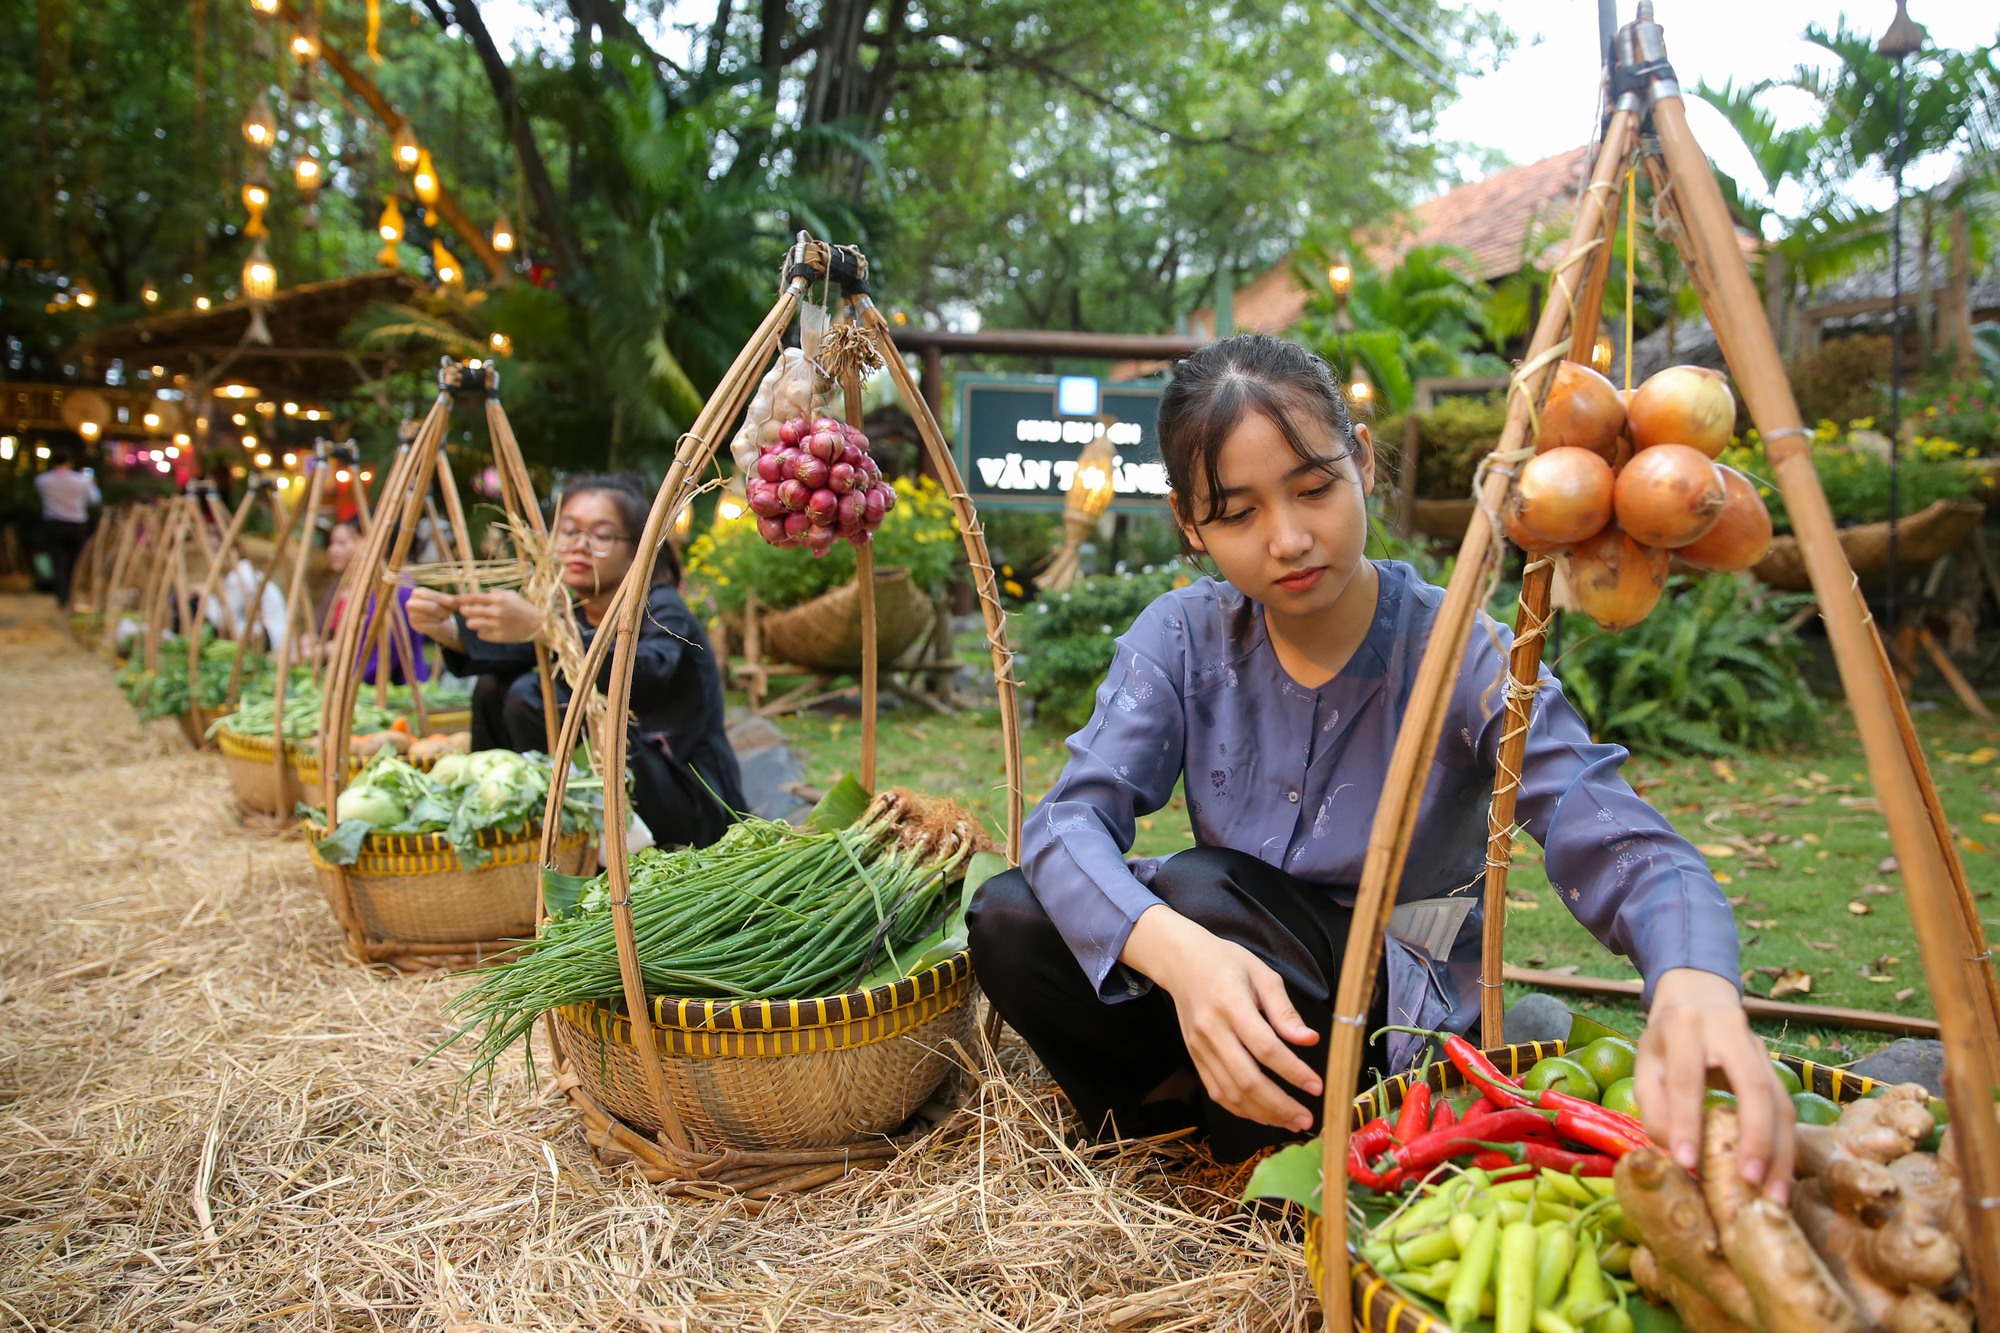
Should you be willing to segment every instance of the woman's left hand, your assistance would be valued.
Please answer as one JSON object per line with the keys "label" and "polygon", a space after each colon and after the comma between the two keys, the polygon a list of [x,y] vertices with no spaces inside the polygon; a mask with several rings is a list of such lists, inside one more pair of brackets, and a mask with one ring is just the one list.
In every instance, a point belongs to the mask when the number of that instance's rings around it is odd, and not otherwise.
{"label": "woman's left hand", "polygon": [[1665,972],[1656,983],[1646,1028],[1639,1045],[1635,1087],[1647,1133],[1689,1171],[1699,1165],[1707,1074],[1721,1069],[1736,1097],[1741,1136],[1738,1159],[1743,1179],[1780,1203],[1787,1199],[1793,1173],[1795,1108],[1777,1079],[1764,1043],[1750,1030],[1738,990],[1726,977],[1688,967]]}
{"label": "woman's left hand", "polygon": [[457,601],[459,614],[465,625],[482,639],[491,643],[511,643],[530,642],[537,638],[542,628],[542,613],[524,597],[509,589],[459,595]]}

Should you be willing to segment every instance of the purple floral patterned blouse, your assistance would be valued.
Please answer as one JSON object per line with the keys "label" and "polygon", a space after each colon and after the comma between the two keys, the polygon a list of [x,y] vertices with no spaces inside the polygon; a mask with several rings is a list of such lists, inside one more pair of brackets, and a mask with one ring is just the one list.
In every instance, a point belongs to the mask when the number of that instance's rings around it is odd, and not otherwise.
{"label": "purple floral patterned blouse", "polygon": [[[1031,887],[1104,1000],[1143,994],[1150,983],[1116,961],[1135,921],[1157,899],[1148,888],[1158,860],[1128,859],[1137,818],[1164,807],[1182,774],[1195,843],[1237,849],[1325,888],[1337,903],[1352,904],[1397,730],[1443,590],[1421,580],[1408,564],[1384,561],[1375,621],[1347,666],[1316,690],[1297,685],[1278,662],[1259,605],[1227,584],[1204,578],[1153,601],[1123,637],[1089,723],[1068,739],[1071,760],[1024,826],[1022,868]],[[1694,967],[1738,981],[1738,942],[1731,908],[1701,856],[1619,776],[1626,750],[1594,741],[1546,667],[1531,726],[1517,819],[1545,849],[1548,877],[1572,912],[1607,948],[1632,959],[1648,985],[1675,967]],[[1471,636],[1423,802],[1386,957],[1391,1022],[1466,1031],[1477,1017],[1480,913],[1491,785],[1505,715],[1500,682],[1513,635],[1482,613]],[[1416,1047],[1412,1037],[1389,1048],[1398,1064]]]}

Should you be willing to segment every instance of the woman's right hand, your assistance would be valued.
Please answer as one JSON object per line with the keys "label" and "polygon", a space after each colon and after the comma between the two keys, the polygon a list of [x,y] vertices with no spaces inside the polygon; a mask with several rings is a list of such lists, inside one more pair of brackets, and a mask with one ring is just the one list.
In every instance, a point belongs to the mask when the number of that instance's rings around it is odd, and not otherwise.
{"label": "woman's right hand", "polygon": [[1185,1042],[1210,1099],[1234,1115],[1266,1125],[1305,1133],[1313,1124],[1313,1112],[1269,1074],[1316,1098],[1324,1094],[1323,1080],[1287,1045],[1315,1045],[1320,1037],[1295,1011],[1281,975],[1243,946],[1222,938],[1162,903],[1140,914],[1119,959],[1167,990],[1173,998]]}
{"label": "woman's right hand", "polygon": [[430,589],[417,588],[412,590],[406,605],[407,620],[413,630],[456,650],[463,647],[456,619],[457,597]]}

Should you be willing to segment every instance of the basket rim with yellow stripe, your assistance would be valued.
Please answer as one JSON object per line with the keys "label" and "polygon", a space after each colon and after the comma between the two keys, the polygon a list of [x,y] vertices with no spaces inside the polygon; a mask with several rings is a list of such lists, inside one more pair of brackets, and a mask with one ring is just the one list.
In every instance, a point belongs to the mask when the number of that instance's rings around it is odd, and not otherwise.
{"label": "basket rim with yellow stripe", "polygon": [[241,733],[229,727],[227,717],[212,727],[212,735],[239,807],[247,812],[289,818],[301,794],[292,762],[297,747],[289,741],[283,743],[284,767],[279,770],[274,737]]}
{"label": "basket rim with yellow stripe", "polygon": [[[1450,1324],[1402,1291],[1357,1253],[1350,1256],[1349,1285],[1357,1326],[1366,1333],[1454,1333]],[[1867,1096],[1879,1082],[1833,1066],[1778,1053],[1771,1058],[1797,1073],[1804,1090],[1841,1103]],[[1415,1081],[1415,1071],[1406,1071],[1353,1098],[1350,1129],[1357,1130],[1377,1117],[1391,1114]],[[1509,1077],[1518,1080],[1541,1059],[1566,1053],[1568,1042],[1556,1041],[1509,1044],[1483,1052]],[[1319,1217],[1315,1215],[1306,1218],[1305,1257],[1313,1292],[1323,1290],[1324,1258],[1320,1245]],[[1467,1086],[1462,1074],[1446,1060],[1433,1060],[1424,1081],[1435,1091],[1455,1091]]]}
{"label": "basket rim with yellow stripe", "polygon": [[[541,821],[533,818],[519,830],[481,829],[475,833],[475,844],[490,854],[478,867],[463,867],[449,838],[442,832],[406,833],[368,832],[350,872],[371,875],[419,875],[449,871],[480,870],[535,861],[541,835]],[[327,835],[324,824],[312,816],[301,816],[301,825],[314,866],[331,871],[336,866],[321,855],[316,844]],[[561,832],[557,845],[567,848],[579,847],[593,836],[589,829]]]}

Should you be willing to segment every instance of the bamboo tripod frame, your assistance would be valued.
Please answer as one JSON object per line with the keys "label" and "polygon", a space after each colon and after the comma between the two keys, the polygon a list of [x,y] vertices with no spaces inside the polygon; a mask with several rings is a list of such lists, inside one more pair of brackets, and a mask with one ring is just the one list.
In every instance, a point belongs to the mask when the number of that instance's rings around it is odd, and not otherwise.
{"label": "bamboo tripod frame", "polygon": [[[438,393],[409,447],[401,449],[384,482],[376,519],[368,525],[362,549],[341,580],[338,592],[351,612],[343,615],[332,642],[318,733],[321,789],[328,833],[338,826],[337,800],[347,781],[353,714],[367,667],[379,647],[385,624],[402,626],[404,661],[414,663],[406,622],[394,614],[400,577],[421,519],[436,513],[427,506],[433,484],[442,487],[464,561],[470,566],[470,547],[443,442],[457,395],[481,394],[506,513],[542,539],[547,532],[531,480],[499,402],[497,368],[456,362],[442,357]],[[512,947],[504,940],[428,942],[372,939],[365,932],[347,867],[335,865],[337,911],[352,955],[362,963],[431,966],[491,957]],[[535,663],[542,682],[551,755],[557,754],[550,654],[538,641]],[[386,692],[387,662],[377,672],[378,688]],[[411,679],[413,701],[421,698],[421,688]],[[371,597],[379,611],[367,613]]]}
{"label": "bamboo tripod frame", "polygon": [[[2000,1067],[2000,989],[1962,866],[1879,635],[1838,541],[1797,407],[1710,164],[1688,129],[1679,89],[1649,0],[1641,0],[1637,21],[1619,31],[1611,69],[1612,113],[1576,218],[1563,266],[1586,274],[1544,311],[1510,396],[1508,417],[1418,671],[1375,817],[1334,1007],[1323,1121],[1323,1178],[1344,1182],[1352,1100],[1360,1072],[1369,998],[1448,699],[1488,576],[1499,556],[1493,522],[1512,482],[1511,465],[1532,442],[1533,408],[1545,398],[1553,362],[1593,334],[1615,209],[1615,183],[1635,147],[1652,183],[1662,227],[1676,245],[1766,447],[1802,549],[1897,859],[1945,1045],[1947,1095],[1956,1106],[1984,1111]],[[1508,715],[1490,830],[1482,1015],[1485,1025],[1497,1018],[1501,928],[1513,803],[1543,640],[1548,570],[1534,561],[1524,581],[1518,643],[1509,663]],[[1967,1259],[1978,1317],[1986,1328],[2000,1325],[2000,1122],[1988,1114],[1958,1116],[1954,1135],[1968,1212]],[[1319,1219],[1321,1250],[1327,1257],[1320,1297],[1329,1333],[1350,1333],[1346,1210],[1334,1205]]]}
{"label": "bamboo tripod frame", "polygon": [[[607,721],[596,741],[605,774],[624,773],[628,738],[621,720],[629,711],[638,632],[653,568],[674,516],[692,499],[698,481],[748,404],[784,333],[814,287],[836,281],[842,286],[844,315],[872,339],[953,505],[985,622],[998,693],[1006,779],[1006,849],[1010,863],[1018,863],[1023,802],[1018,696],[995,574],[980,524],[948,445],[866,288],[866,260],[856,251],[832,247],[802,234],[784,264],[780,294],[685,434],[648,515],[635,565],[621,585],[603,624],[586,653],[582,676],[593,681],[610,661]],[[652,1144],[595,1105],[571,1077],[563,1084],[594,1133],[637,1150],[661,1178],[695,1181],[727,1191],[804,1189],[839,1177],[857,1163],[891,1157],[897,1148],[889,1143],[784,1152],[749,1151],[697,1142],[684,1125],[670,1098],[646,1000],[631,909],[626,800],[622,782],[606,780],[604,847],[624,1001],[649,1097],[664,1128]],[[862,753],[858,779],[872,791],[876,765],[873,567],[868,545],[856,548],[864,652]],[[566,767],[558,763],[544,817],[540,863],[555,866],[555,823],[566,785]],[[555,754],[570,755],[583,736],[587,711],[580,691],[566,711]],[[845,416],[858,426],[862,405],[857,373],[842,383]],[[566,1061],[555,1022],[545,1024],[559,1070]]]}

